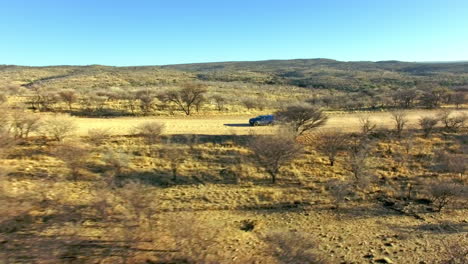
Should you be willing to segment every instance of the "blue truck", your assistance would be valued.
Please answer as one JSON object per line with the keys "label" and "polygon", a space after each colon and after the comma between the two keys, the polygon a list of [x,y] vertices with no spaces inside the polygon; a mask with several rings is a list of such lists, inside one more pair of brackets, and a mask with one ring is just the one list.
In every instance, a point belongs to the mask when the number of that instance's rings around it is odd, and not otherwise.
{"label": "blue truck", "polygon": [[249,124],[252,126],[270,125],[273,125],[275,120],[274,116],[272,115],[260,115],[262,116],[258,116],[249,120]]}

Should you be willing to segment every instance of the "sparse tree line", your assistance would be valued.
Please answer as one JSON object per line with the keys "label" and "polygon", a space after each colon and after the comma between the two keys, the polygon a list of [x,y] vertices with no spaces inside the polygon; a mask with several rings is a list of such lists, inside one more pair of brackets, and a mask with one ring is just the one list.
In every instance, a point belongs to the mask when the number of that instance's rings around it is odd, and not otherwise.
{"label": "sparse tree line", "polygon": [[[51,90],[44,86],[33,85],[20,91],[6,89],[4,94],[0,95],[0,102],[8,100],[6,94],[15,96],[21,93],[25,103],[30,110],[45,112],[68,112],[76,115],[89,116],[109,116],[171,114],[179,112],[189,115],[196,113],[210,111],[227,112],[241,109],[263,111],[267,109],[273,109],[294,101],[291,97],[284,102],[268,99],[265,95],[273,88],[265,87],[252,87],[252,89],[266,89],[257,96],[234,96],[235,86],[224,87],[230,92],[223,92],[219,90],[215,93],[211,92],[210,85],[222,85],[218,83],[183,83],[173,87],[121,88],[112,88],[89,91],[73,89]],[[347,93],[317,90],[312,90],[309,98],[300,98],[308,103],[327,110],[363,110],[424,108],[435,109],[447,104],[456,108],[464,107],[468,102],[468,93],[466,89],[452,89],[432,84],[428,84],[410,88],[402,88],[394,90],[386,88]],[[240,88],[243,84],[235,84]]]}

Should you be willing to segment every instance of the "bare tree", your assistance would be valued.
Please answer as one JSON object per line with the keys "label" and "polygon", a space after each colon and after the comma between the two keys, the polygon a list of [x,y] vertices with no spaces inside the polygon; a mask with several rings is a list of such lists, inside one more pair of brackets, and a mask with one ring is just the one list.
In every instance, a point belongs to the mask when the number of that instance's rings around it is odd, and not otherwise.
{"label": "bare tree", "polygon": [[460,185],[453,183],[442,181],[434,182],[429,186],[429,194],[433,202],[436,207],[436,211],[439,212],[445,207],[453,201],[457,196],[461,195],[464,190]]}
{"label": "bare tree", "polygon": [[290,125],[299,136],[305,132],[324,125],[329,118],[320,109],[308,104],[299,104],[297,105],[293,105],[286,107],[286,109],[276,112],[276,117],[281,121]]}
{"label": "bare tree", "polygon": [[63,90],[58,93],[61,99],[67,104],[70,111],[72,110],[73,104],[74,103],[78,101],[78,96],[76,92],[76,91],[69,89],[65,90]]}
{"label": "bare tree", "polygon": [[440,112],[438,116],[440,121],[441,121],[444,126],[445,129],[449,131],[456,131],[461,128],[464,127],[465,124],[468,119],[468,117],[465,113],[461,113],[457,115],[453,115],[452,111],[446,110],[445,110]]}
{"label": "bare tree", "polygon": [[355,139],[354,141],[350,141],[348,148],[347,162],[349,171],[352,173],[356,186],[364,188],[368,186],[370,182],[372,176],[370,172],[369,155],[370,155],[371,143],[366,140]]}
{"label": "bare tree", "polygon": [[401,138],[403,132],[408,122],[408,120],[405,112],[401,111],[395,111],[391,113],[393,121],[394,121],[394,128],[398,138]]}
{"label": "bare tree", "polygon": [[29,137],[30,133],[37,132],[39,129],[41,124],[40,121],[40,116],[36,115],[19,110],[11,111],[10,129],[16,139],[25,139]]}
{"label": "bare tree", "polygon": [[214,102],[215,102],[217,110],[219,111],[223,111],[225,109],[225,105],[227,102],[228,101],[226,97],[222,96],[223,95],[216,94],[211,97]]}
{"label": "bare tree", "polygon": [[436,118],[430,117],[421,117],[419,120],[419,124],[424,133],[424,137],[426,137],[430,136],[435,127],[438,123],[440,121]]}
{"label": "bare tree", "polygon": [[141,90],[136,92],[136,97],[140,102],[140,107],[142,111],[145,115],[148,115],[151,111],[153,107],[154,101],[154,96],[150,90],[146,89],[145,90]]}
{"label": "bare tree", "polygon": [[276,183],[277,176],[281,168],[286,165],[299,156],[302,152],[302,146],[298,144],[292,136],[286,133],[279,133],[281,134],[274,135],[256,136],[250,141],[248,146],[253,153],[254,159],[257,164],[265,169],[271,177],[272,183]]}
{"label": "bare tree", "polygon": [[175,103],[186,115],[190,115],[194,106],[201,102],[201,100],[207,91],[205,87],[202,84],[186,83],[182,89],[176,90],[168,91],[164,93],[159,96],[160,100]]}
{"label": "bare tree", "polygon": [[249,110],[253,109],[257,107],[257,102],[254,98],[249,97],[241,99],[241,103]]}
{"label": "bare tree", "polygon": [[338,132],[322,132],[317,135],[314,144],[315,149],[324,155],[328,157],[330,166],[334,165],[336,157],[340,151],[346,150],[347,137],[345,134]]}
{"label": "bare tree", "polygon": [[147,144],[152,145],[158,142],[159,138],[163,132],[164,130],[164,124],[162,124],[158,122],[152,121],[148,121],[150,122],[143,123],[135,127],[135,134],[139,136],[142,136]]}
{"label": "bare tree", "polygon": [[369,116],[361,116],[360,115],[359,120],[361,127],[361,132],[363,136],[367,136],[368,135],[373,131],[375,130],[376,126],[376,124],[375,123],[371,121]]}
{"label": "bare tree", "polygon": [[51,138],[56,141],[61,142],[66,138],[72,136],[78,128],[72,118],[63,116],[54,116],[48,118],[43,121],[41,128],[42,133],[47,137]]}

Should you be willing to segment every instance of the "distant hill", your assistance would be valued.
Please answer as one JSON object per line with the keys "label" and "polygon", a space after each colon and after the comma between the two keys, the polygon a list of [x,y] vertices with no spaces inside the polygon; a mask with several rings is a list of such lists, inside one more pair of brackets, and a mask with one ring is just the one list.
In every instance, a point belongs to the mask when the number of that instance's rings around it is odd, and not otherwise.
{"label": "distant hill", "polygon": [[379,87],[407,87],[426,82],[433,82],[450,87],[463,86],[468,85],[468,62],[420,62],[383,61],[373,62],[367,61],[347,62],[325,59],[297,59],[293,60],[279,60],[232,62],[201,63],[158,66],[119,67],[95,65],[85,66],[65,66],[31,67],[8,65],[0,65],[0,81],[4,83],[18,83],[26,87],[36,84],[58,88],[84,88],[91,89],[118,86],[146,86],[182,82],[192,80],[229,82],[236,81],[260,84],[291,85],[303,87],[333,89],[349,91],[367,90]]}

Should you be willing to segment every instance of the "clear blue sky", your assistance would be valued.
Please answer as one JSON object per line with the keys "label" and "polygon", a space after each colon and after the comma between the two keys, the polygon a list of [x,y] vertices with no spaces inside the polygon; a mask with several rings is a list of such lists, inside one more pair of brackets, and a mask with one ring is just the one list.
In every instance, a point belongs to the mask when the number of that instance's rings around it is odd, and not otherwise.
{"label": "clear blue sky", "polygon": [[281,59],[306,58],[328,58],[340,60],[374,60],[435,61],[468,60],[468,0],[255,0],[0,0],[0,64],[39,65],[79,65],[94,64],[117,65],[155,65],[200,62]]}

